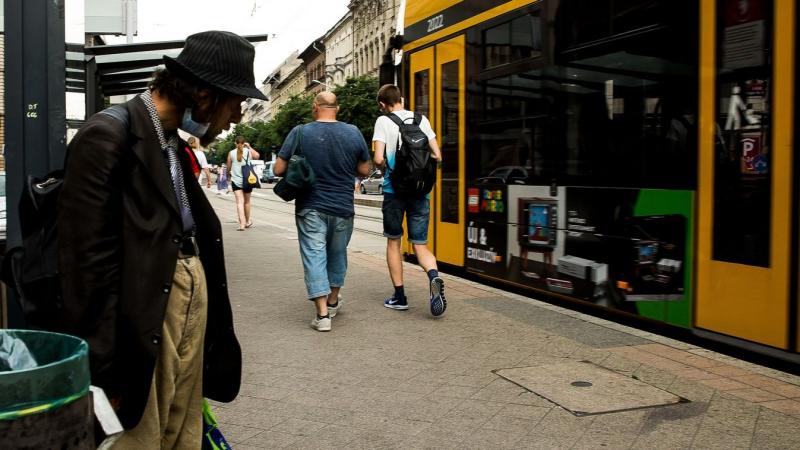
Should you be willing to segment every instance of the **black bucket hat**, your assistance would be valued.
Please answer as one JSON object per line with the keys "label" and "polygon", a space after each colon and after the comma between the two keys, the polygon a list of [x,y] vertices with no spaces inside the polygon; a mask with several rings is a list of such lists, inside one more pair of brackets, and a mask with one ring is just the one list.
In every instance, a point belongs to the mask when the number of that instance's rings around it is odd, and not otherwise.
{"label": "black bucket hat", "polygon": [[264,100],[268,99],[255,85],[253,66],[255,51],[254,46],[243,38],[231,32],[219,31],[207,31],[187,36],[184,47],[180,54],[175,58],[164,56],[165,64],[168,70],[180,73],[185,72],[214,87],[229,93]]}

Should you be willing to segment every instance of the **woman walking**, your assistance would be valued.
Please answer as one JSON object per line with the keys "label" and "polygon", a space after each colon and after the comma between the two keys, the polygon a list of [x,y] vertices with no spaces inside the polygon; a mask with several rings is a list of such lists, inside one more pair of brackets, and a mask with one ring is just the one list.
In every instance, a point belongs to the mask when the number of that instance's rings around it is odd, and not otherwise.
{"label": "woman walking", "polygon": [[227,167],[236,200],[236,206],[239,226],[237,231],[243,231],[253,225],[251,218],[251,203],[250,201],[252,188],[248,188],[244,187],[242,172],[242,167],[250,162],[251,158],[259,158],[259,153],[250,147],[249,143],[246,143],[244,137],[238,135],[235,140],[236,148],[229,152],[227,160]]}

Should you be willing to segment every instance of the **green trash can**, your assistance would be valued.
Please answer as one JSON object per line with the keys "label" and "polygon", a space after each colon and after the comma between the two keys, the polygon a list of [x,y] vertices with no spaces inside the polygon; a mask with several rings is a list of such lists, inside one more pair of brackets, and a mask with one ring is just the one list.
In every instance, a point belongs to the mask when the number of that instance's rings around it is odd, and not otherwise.
{"label": "green trash can", "polygon": [[95,448],[93,411],[91,398],[89,394],[90,376],[87,343],[81,339],[70,335],[30,330],[0,330],[0,437],[0,447],[20,449],[44,449],[51,448],[86,449]]}

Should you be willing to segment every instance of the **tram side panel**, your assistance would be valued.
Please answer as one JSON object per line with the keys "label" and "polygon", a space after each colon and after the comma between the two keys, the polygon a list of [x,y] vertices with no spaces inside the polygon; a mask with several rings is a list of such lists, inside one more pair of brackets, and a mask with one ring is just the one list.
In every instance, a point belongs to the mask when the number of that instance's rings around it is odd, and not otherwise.
{"label": "tram side panel", "polygon": [[691,327],[692,267],[693,192],[689,191],[568,187],[535,186],[470,184],[468,188],[465,267],[471,272],[557,295],[577,299],[685,327]]}

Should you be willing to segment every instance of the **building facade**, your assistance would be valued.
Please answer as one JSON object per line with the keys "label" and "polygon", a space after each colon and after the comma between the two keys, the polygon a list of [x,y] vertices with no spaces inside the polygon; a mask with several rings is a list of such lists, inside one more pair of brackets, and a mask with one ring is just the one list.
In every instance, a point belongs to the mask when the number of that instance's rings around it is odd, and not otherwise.
{"label": "building facade", "polygon": [[313,95],[326,89],[327,82],[325,72],[325,48],[322,38],[314,40],[300,55],[305,70],[306,83],[305,91]]}
{"label": "building facade", "polygon": [[[295,72],[303,66],[302,61],[299,57],[299,52],[295,51],[280,64],[263,82],[262,91],[267,95],[270,100],[264,107],[266,120],[270,120],[278,110],[292,96],[302,92],[306,86],[304,82],[298,89],[296,76]],[[303,69],[302,73],[303,83],[305,80],[305,72]]]}
{"label": "building facade", "polygon": [[326,83],[333,86],[340,86],[344,84],[346,79],[353,76],[353,19],[352,12],[348,11],[325,35],[322,42],[325,46],[325,73]]}
{"label": "building facade", "polygon": [[352,0],[348,6],[353,18],[353,42],[354,48],[353,53],[354,75],[358,76],[363,75],[378,76],[378,70],[391,38],[396,33],[396,22],[399,11],[400,0]]}

